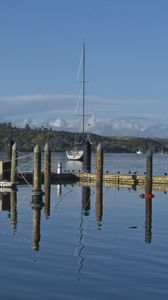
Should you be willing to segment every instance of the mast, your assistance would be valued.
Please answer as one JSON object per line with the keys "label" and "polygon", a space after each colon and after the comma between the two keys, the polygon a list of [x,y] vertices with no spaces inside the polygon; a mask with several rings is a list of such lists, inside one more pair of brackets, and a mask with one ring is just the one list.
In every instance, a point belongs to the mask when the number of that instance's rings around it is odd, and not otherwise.
{"label": "mast", "polygon": [[83,122],[82,131],[84,135],[85,127],[85,43],[83,43],[83,80],[82,78],[83,92],[82,98],[83,104],[83,114],[82,116],[83,118]]}

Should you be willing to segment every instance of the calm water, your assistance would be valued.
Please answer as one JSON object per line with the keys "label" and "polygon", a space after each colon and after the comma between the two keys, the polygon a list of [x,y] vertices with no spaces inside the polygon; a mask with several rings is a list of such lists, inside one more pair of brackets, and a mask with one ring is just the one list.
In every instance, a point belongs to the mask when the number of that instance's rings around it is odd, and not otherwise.
{"label": "calm water", "polygon": [[[19,300],[23,299],[39,300],[46,299],[87,299],[92,300],[117,299],[141,299],[168,299],[168,194],[154,191],[155,197],[150,201],[146,201],[140,197],[142,190],[114,189],[103,189],[102,202],[98,198],[94,187],[91,188],[67,185],[56,186],[52,185],[50,203],[46,203],[45,196],[43,200],[46,206],[33,208],[30,195],[32,190],[31,185],[19,186],[17,193],[0,193],[0,202],[1,206],[0,217],[0,238],[1,254],[0,259],[1,263],[0,274],[0,293],[1,299],[15,299]],[[133,155],[110,154],[106,155],[105,167],[111,170],[118,170],[125,172],[129,170],[141,173],[145,170],[145,157]],[[154,172],[160,174],[167,171],[168,156],[155,155],[154,160]],[[56,167],[57,161],[62,161],[64,169],[69,165],[62,154],[53,155],[52,168]],[[26,156],[20,160],[19,169],[32,166],[31,156]]]}
{"label": "calm water", "polygon": [[[128,173],[129,171],[133,172],[137,172],[142,175],[146,169],[146,155],[128,154],[104,153],[104,172],[108,171],[114,173],[119,171],[122,173]],[[77,171],[82,170],[83,166],[82,162],[78,162],[68,161],[64,153],[52,153],[51,165],[52,171],[56,171],[58,162],[61,162],[63,171],[73,170]],[[153,154],[153,175],[163,175],[166,171],[168,174],[168,154],[161,155],[159,154]],[[19,153],[19,159],[18,161],[20,170],[32,170],[33,166],[33,153]],[[92,171],[95,171],[96,159],[94,152],[92,155]],[[0,152],[0,159],[6,159],[6,154]],[[43,160],[43,154],[42,156],[42,162]],[[43,167],[43,162],[42,165]]]}

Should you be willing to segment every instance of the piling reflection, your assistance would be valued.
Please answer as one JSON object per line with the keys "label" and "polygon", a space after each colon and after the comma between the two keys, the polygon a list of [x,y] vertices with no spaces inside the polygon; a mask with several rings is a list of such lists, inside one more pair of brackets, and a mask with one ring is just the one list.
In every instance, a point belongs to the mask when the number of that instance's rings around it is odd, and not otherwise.
{"label": "piling reflection", "polygon": [[82,207],[83,213],[86,217],[87,216],[89,215],[90,207],[90,187],[86,186],[83,186],[82,189]]}
{"label": "piling reflection", "polygon": [[12,229],[12,233],[15,234],[17,226],[17,192],[14,190],[9,189],[11,190],[4,192],[0,192],[0,211],[7,211],[9,212],[9,216],[11,223]]}
{"label": "piling reflection", "polygon": [[0,193],[0,211],[9,211],[10,213],[10,193],[6,192],[5,193],[1,192]]}
{"label": "piling reflection", "polygon": [[33,229],[32,246],[33,250],[37,251],[39,250],[40,236],[40,228],[41,214],[41,210],[43,206],[42,197],[43,196],[32,196],[32,201],[33,215]]}
{"label": "piling reflection", "polygon": [[96,188],[96,218],[98,229],[102,228],[101,227],[102,218],[103,214],[103,189],[101,185],[97,187]]}
{"label": "piling reflection", "polygon": [[[79,228],[78,235],[79,233],[78,244],[78,256],[79,260],[78,267],[78,274],[80,274],[83,268],[84,264],[84,251],[86,244],[86,224],[87,218],[90,214],[91,208],[91,187],[89,185],[80,187],[82,193],[80,199],[81,203],[81,207]],[[33,219],[32,246],[33,250],[38,251],[40,246],[40,239],[41,235],[40,230],[41,215],[41,211],[43,206],[42,195],[37,195],[33,194],[31,203],[33,211]],[[9,212],[9,219],[11,223],[13,234],[15,234],[17,227],[17,192],[12,190],[6,192],[0,193],[0,211],[4,210]],[[144,241],[148,244],[152,242],[152,199],[153,195],[151,190],[151,194],[140,194],[143,196],[145,203],[145,224]],[[103,211],[103,185],[96,185],[95,194],[96,198],[95,209],[95,216],[97,227],[100,231],[102,225]],[[44,213],[47,219],[50,215],[50,210],[51,190],[49,185],[44,191]],[[146,197],[151,197],[150,199]]]}
{"label": "piling reflection", "polygon": [[152,227],[152,199],[146,199],[145,202],[145,243],[151,243],[152,239],[152,229],[151,231]]}
{"label": "piling reflection", "polygon": [[10,217],[13,233],[13,235],[16,231],[17,225],[17,192],[15,191],[11,191],[10,194]]}
{"label": "piling reflection", "polygon": [[46,218],[48,218],[50,215],[50,203],[51,191],[51,187],[49,186],[47,187],[45,187],[44,190],[44,196],[45,194],[44,199],[44,213]]}

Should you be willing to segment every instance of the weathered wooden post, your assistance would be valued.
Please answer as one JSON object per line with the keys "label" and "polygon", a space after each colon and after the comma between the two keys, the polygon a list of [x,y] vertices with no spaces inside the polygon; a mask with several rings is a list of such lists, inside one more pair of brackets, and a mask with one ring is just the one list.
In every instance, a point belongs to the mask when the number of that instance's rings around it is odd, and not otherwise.
{"label": "weathered wooden post", "polygon": [[102,219],[103,209],[103,196],[102,198],[103,190],[103,148],[101,143],[97,146],[96,159],[96,219],[99,223]]}
{"label": "weathered wooden post", "polygon": [[12,182],[16,182],[17,180],[16,170],[17,164],[17,154],[16,143],[14,143],[12,147],[12,151],[11,162],[11,174],[10,181]]}
{"label": "weathered wooden post", "polygon": [[84,170],[87,172],[91,172],[91,145],[89,141],[87,140],[85,144],[84,159]]}
{"label": "weathered wooden post", "polygon": [[51,179],[51,153],[50,148],[48,144],[46,144],[44,148],[44,189],[45,189],[49,187],[50,187]]}
{"label": "weathered wooden post", "polygon": [[41,187],[41,153],[39,145],[37,144],[34,148],[34,162],[33,179],[33,191],[37,194],[35,195],[39,194],[38,195],[42,194]]}
{"label": "weathered wooden post", "polygon": [[12,154],[12,147],[14,143],[15,142],[11,139],[8,145],[7,150],[7,160],[11,160]]}
{"label": "weathered wooden post", "polygon": [[40,226],[41,214],[41,210],[43,205],[42,200],[42,193],[43,195],[41,188],[41,153],[39,145],[37,144],[34,148],[34,160],[33,179],[33,189],[32,198],[33,218],[33,237],[32,242],[33,250],[39,251],[40,233]]}
{"label": "weathered wooden post", "polygon": [[50,148],[48,144],[46,144],[44,148],[44,189],[45,199],[44,212],[47,218],[50,214],[50,196],[51,178],[51,153]]}
{"label": "weathered wooden post", "polygon": [[103,183],[103,148],[101,143],[99,143],[97,147],[96,158],[96,187],[101,187],[102,189]]}
{"label": "weathered wooden post", "polygon": [[146,192],[147,196],[148,194],[152,196],[152,184],[153,168],[153,154],[152,150],[149,149],[147,152],[146,167]]}

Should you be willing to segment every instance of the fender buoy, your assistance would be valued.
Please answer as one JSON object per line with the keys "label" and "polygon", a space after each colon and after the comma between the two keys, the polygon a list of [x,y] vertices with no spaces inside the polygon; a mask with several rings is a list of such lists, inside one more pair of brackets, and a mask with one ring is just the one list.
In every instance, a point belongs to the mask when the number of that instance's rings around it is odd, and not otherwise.
{"label": "fender buoy", "polygon": [[140,197],[143,198],[150,200],[150,199],[154,198],[154,195],[149,193],[145,193],[147,194],[141,194]]}

